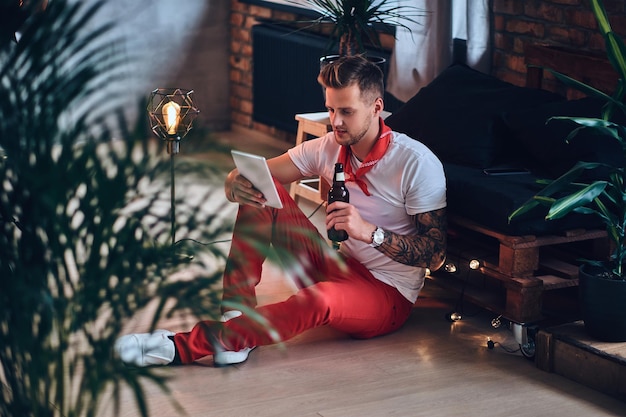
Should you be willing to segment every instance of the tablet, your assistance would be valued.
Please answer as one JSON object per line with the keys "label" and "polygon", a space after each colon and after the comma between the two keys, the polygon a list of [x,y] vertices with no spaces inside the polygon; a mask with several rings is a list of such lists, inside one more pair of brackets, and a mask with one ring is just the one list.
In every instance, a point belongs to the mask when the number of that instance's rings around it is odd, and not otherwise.
{"label": "tablet", "polygon": [[234,150],[231,150],[232,157],[240,174],[253,183],[254,187],[260,191],[266,200],[266,205],[271,207],[282,208],[283,206],[266,161],[264,157]]}

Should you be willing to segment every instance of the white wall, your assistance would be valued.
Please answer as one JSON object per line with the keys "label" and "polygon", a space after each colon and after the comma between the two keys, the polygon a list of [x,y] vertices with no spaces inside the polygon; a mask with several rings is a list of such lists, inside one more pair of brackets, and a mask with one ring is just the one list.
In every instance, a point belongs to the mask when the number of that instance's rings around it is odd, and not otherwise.
{"label": "white wall", "polygon": [[136,117],[136,103],[138,98],[149,96],[151,91],[160,87],[174,87],[194,90],[194,102],[201,112],[193,126],[226,131],[230,126],[229,91],[229,51],[230,47],[229,22],[230,1],[224,0],[108,0],[100,12],[99,19],[116,22],[116,34],[123,38],[127,54],[132,58],[129,76],[125,81],[125,97],[131,117]]}

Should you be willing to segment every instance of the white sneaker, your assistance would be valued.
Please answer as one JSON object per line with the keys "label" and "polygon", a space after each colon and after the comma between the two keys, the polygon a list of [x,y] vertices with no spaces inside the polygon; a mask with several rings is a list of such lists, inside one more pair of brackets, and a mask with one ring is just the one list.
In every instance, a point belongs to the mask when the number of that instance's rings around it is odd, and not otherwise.
{"label": "white sneaker", "polygon": [[144,367],[154,365],[166,365],[171,363],[175,356],[175,347],[174,342],[167,336],[172,336],[176,333],[166,330],[156,330],[151,333],[131,334],[120,337],[116,342],[114,348],[121,361],[128,365],[140,367]]}
{"label": "white sneaker", "polygon": [[[245,362],[248,359],[249,353],[257,347],[247,347],[237,351],[221,351],[215,352],[213,356],[214,364],[216,367],[220,367],[237,364]],[[243,312],[235,310],[231,310],[224,313],[221,318],[220,322],[226,322],[234,318],[241,316]]]}

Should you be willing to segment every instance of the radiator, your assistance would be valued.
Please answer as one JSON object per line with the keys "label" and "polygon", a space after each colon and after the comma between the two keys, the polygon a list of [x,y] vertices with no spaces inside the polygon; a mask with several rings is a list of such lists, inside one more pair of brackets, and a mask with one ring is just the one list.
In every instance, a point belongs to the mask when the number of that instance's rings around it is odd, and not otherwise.
{"label": "radiator", "polygon": [[[319,72],[319,58],[327,53],[328,38],[314,34],[299,32],[273,24],[262,23],[252,27],[253,54],[253,119],[258,122],[272,126],[282,130],[295,133],[297,129],[297,124],[294,118],[294,114],[325,111],[323,92],[316,79]],[[369,52],[389,60],[389,53],[382,51]],[[386,96],[386,110],[393,111],[389,105],[394,99]]]}

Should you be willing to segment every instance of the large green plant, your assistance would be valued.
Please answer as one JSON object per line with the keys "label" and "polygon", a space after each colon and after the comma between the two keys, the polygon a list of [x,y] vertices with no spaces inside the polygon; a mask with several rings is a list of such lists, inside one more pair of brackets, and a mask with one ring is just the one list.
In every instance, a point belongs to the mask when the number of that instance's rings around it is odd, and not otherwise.
{"label": "large green plant", "polygon": [[[622,166],[616,167],[601,163],[593,163],[580,161],[560,177],[553,181],[543,181],[546,187],[509,216],[510,220],[527,212],[539,205],[548,205],[549,209],[546,219],[551,220],[561,218],[572,212],[598,216],[604,223],[611,243],[612,251],[608,262],[589,260],[585,262],[605,267],[607,276],[615,279],[626,280],[624,265],[626,258],[626,168]],[[613,121],[616,114],[626,115],[626,47],[623,40],[612,30],[605,8],[600,0],[589,0],[599,28],[605,40],[607,57],[619,76],[618,84],[613,94],[609,95],[563,74],[551,70],[556,78],[588,95],[604,99],[606,103],[599,118],[556,117],[555,119],[571,120],[579,126],[567,136],[566,141],[576,140],[576,135],[583,130],[592,130],[620,142],[626,159],[626,127]],[[599,169],[607,173],[603,178],[591,181],[585,181],[580,179],[585,171]]]}
{"label": "large green plant", "polygon": [[[415,23],[414,18],[423,15],[421,9],[404,4],[405,0],[305,0],[310,9],[320,14],[319,18],[310,22],[315,25],[322,24],[332,24],[331,42],[338,45],[339,56],[361,54],[365,52],[365,43],[368,42],[375,46],[380,46],[379,30],[386,31],[391,33],[394,26],[399,26],[410,30],[406,23]],[[293,4],[300,4],[303,2],[290,0]]]}
{"label": "large green plant", "polygon": [[[167,376],[152,369],[129,369],[113,356],[113,345],[129,318],[148,305],[152,326],[162,317],[181,310],[205,318],[217,316],[218,295],[215,285],[221,278],[222,253],[213,246],[199,246],[183,238],[179,249],[194,256],[197,267],[173,264],[169,242],[169,163],[162,146],[151,146],[144,128],[131,129],[114,97],[124,95],[114,87],[127,77],[122,45],[114,39],[114,24],[98,24],[95,18],[103,3],[50,0],[45,10],[30,17],[22,28],[18,44],[7,38],[0,45],[0,146],[5,156],[0,162],[0,415],[4,417],[46,416],[95,416],[105,391],[117,407],[122,389],[131,389],[142,417],[149,415],[141,382],[154,381],[167,393]],[[228,236],[231,226],[220,219],[221,206],[209,213],[200,206],[208,201],[224,201],[220,182],[209,168],[179,165],[176,172],[201,175],[203,184],[216,184],[193,196],[196,204],[177,201],[179,234],[207,242]],[[183,267],[195,270],[196,278],[173,281],[167,278]],[[2,11],[14,10],[19,1],[1,0]],[[21,4],[36,6],[33,1]]]}

